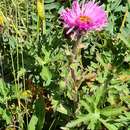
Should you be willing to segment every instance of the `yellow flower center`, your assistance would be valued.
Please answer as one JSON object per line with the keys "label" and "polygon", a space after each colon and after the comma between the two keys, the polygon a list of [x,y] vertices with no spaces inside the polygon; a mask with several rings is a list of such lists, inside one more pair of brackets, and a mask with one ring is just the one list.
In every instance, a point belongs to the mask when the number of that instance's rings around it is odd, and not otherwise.
{"label": "yellow flower center", "polygon": [[86,23],[87,23],[91,22],[91,18],[88,16],[80,16],[80,18],[79,18],[81,22]]}

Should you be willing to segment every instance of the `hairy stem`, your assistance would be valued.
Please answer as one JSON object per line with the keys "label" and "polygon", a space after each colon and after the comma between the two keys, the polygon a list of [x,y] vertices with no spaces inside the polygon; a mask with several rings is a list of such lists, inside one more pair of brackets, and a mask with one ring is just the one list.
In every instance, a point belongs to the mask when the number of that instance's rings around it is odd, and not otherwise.
{"label": "hairy stem", "polygon": [[78,37],[74,45],[73,46],[72,52],[73,54],[73,60],[76,60],[80,54],[79,55],[80,50],[79,46],[81,42],[81,36],[78,36]]}
{"label": "hairy stem", "polygon": [[[74,45],[73,44],[72,53],[71,63],[69,64],[73,64],[78,61],[78,60],[80,56],[81,47],[80,49],[79,46],[81,42],[81,35],[79,35]],[[75,70],[72,68],[71,69],[71,75],[74,83],[73,87],[75,92],[77,92],[78,88],[78,80],[77,79]]]}

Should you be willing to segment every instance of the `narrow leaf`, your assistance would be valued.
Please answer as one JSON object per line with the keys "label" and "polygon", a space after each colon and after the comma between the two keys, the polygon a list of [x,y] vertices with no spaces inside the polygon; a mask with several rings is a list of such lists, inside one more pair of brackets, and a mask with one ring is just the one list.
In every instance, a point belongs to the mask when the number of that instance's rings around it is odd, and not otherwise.
{"label": "narrow leaf", "polygon": [[36,130],[42,130],[44,124],[45,118],[45,102],[43,97],[40,97],[40,98],[36,100],[35,107],[35,112],[38,119],[37,126],[36,125]]}
{"label": "narrow leaf", "polygon": [[28,130],[36,130],[36,125],[38,121],[38,119],[36,115],[33,115],[30,121],[28,126]]}
{"label": "narrow leaf", "polygon": [[108,117],[112,116],[116,116],[120,115],[124,110],[125,112],[125,107],[118,107],[116,108],[108,107],[106,108],[105,108],[100,111],[101,115]]}

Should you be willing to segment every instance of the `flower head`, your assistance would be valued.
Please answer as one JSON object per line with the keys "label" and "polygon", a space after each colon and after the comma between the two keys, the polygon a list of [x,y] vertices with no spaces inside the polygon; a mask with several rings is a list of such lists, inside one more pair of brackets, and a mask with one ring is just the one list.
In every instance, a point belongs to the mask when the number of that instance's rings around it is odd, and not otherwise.
{"label": "flower head", "polygon": [[71,32],[74,28],[75,29],[79,31],[87,31],[96,30],[100,30],[107,25],[107,16],[106,12],[102,9],[102,7],[97,4],[98,3],[92,2],[92,1],[80,4],[79,4],[77,0],[76,0],[72,2],[72,7],[70,10],[69,8],[65,9],[61,12],[60,18],[63,20],[64,26],[66,28],[68,28],[68,32],[67,33]]}
{"label": "flower head", "polygon": [[4,23],[4,19],[2,15],[0,15],[0,25],[3,25]]}
{"label": "flower head", "polygon": [[3,31],[4,19],[2,15],[0,15],[0,32],[2,32]]}

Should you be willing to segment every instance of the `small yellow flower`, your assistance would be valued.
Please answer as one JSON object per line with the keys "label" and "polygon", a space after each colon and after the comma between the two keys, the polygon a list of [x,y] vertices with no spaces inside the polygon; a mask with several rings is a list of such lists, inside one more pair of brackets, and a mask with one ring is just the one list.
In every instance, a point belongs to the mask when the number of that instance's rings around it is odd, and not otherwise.
{"label": "small yellow flower", "polygon": [[21,97],[27,98],[31,98],[32,96],[32,94],[30,90],[26,90],[22,92],[21,93]]}
{"label": "small yellow flower", "polygon": [[45,19],[44,6],[44,0],[37,0],[37,7],[38,15],[43,21]]}
{"label": "small yellow flower", "polygon": [[0,15],[0,24],[2,27],[4,23],[4,19],[2,15]]}

